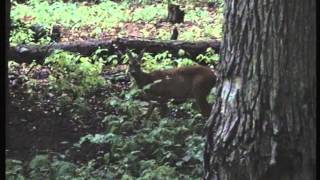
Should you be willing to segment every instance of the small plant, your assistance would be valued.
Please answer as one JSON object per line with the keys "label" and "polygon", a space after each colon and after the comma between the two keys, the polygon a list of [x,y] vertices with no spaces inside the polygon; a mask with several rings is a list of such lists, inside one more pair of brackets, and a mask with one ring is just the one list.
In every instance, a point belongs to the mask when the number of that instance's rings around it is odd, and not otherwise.
{"label": "small plant", "polygon": [[60,160],[58,160],[56,156],[53,158],[49,158],[49,155],[45,154],[43,155],[36,155],[30,162],[28,167],[29,173],[30,178],[33,179],[62,179],[70,180],[76,177],[76,170],[77,166],[75,164],[68,162]]}
{"label": "small plant", "polygon": [[10,180],[24,180],[27,178],[24,178],[23,173],[23,163],[20,161],[19,160],[7,159],[5,162],[6,168],[5,179]]}
{"label": "small plant", "polygon": [[[128,58],[126,54],[121,61],[117,55],[109,55],[108,49],[99,49],[90,57],[85,57],[69,52],[57,51],[47,58],[44,65],[33,63],[29,65],[15,63],[11,60],[8,65],[10,84],[23,89],[25,94],[29,95],[27,103],[39,103],[38,108],[42,108],[52,116],[44,116],[50,120],[57,122],[62,113],[65,120],[70,119],[72,131],[77,131],[80,141],[69,141],[71,146],[59,158],[51,154],[37,155],[27,162],[10,159],[6,159],[6,179],[51,179],[64,180],[104,179],[108,180],[115,179],[127,180],[136,179],[140,180],[155,179],[201,179],[203,172],[203,158],[204,140],[202,136],[205,120],[196,108],[192,99],[181,104],[168,100],[169,113],[164,117],[160,117],[160,110],[156,107],[149,115],[145,116],[149,111],[148,107],[157,102],[147,101],[142,97],[148,88],[142,89],[133,86],[127,75],[121,75],[122,81],[105,80],[102,75],[104,65],[110,65],[112,70],[118,70],[116,66],[120,64],[128,64]],[[48,31],[54,25],[59,24],[66,33],[64,39],[87,36],[94,37],[121,35],[127,36],[131,30],[139,36],[156,38],[166,40],[170,40],[172,25],[159,20],[165,18],[167,14],[167,1],[150,4],[155,1],[148,0],[140,0],[115,2],[108,0],[101,0],[101,3],[88,6],[83,3],[79,3],[45,0],[29,0],[24,4],[19,4],[13,0],[11,15],[12,25],[10,39],[11,45],[26,44],[34,43],[34,33],[31,29],[32,24],[40,24]],[[221,6],[210,11],[202,7],[207,1],[198,1],[176,0],[171,3],[177,3],[186,10],[185,23],[178,24],[179,32],[179,40],[195,40],[221,37],[222,28],[221,24],[222,14]],[[168,51],[154,55],[145,53],[142,59],[142,69],[146,72],[150,72],[197,64],[194,60],[187,58],[185,50],[179,50],[178,57],[174,57]],[[219,57],[212,49],[208,49],[206,53],[198,56],[196,61],[211,64],[218,62]],[[42,79],[32,78],[38,69],[45,69],[49,72],[48,77]],[[50,40],[47,35],[39,40],[38,44],[47,44]],[[86,160],[73,159],[73,149]],[[214,101],[214,95],[209,95],[208,102]],[[91,126],[99,127],[92,131]],[[18,99],[16,93],[12,100]],[[214,0],[219,3],[223,0]],[[30,105],[31,111],[34,106]]]}
{"label": "small plant", "polygon": [[141,21],[145,22],[149,22],[155,19],[157,19],[164,18],[166,15],[167,14],[166,9],[162,4],[155,4],[157,5],[152,5],[146,6],[142,8],[137,9],[133,12],[132,17],[132,21],[134,22]]}
{"label": "small plant", "polygon": [[[107,32],[117,36],[126,35],[129,28],[123,25],[129,22],[135,27],[134,23],[146,23],[150,26],[144,26],[138,29],[136,33],[140,35],[165,40],[170,39],[171,31],[167,26],[157,27],[153,26],[161,19],[164,19],[167,14],[167,2],[163,1],[155,4],[150,4],[151,0],[144,0],[137,3],[130,1],[122,1],[117,3],[112,1],[103,1],[100,3],[89,6],[79,3],[56,1],[29,0],[26,4],[13,3],[12,7],[11,16],[11,21],[20,21],[27,25],[36,24],[41,24],[48,32],[54,25],[58,24],[68,31],[72,31],[75,37],[87,36],[96,38],[100,37]],[[213,14],[199,7],[193,8],[195,2],[181,1],[177,2],[186,8],[190,7],[187,11],[185,20],[193,25],[187,25],[187,28],[183,28],[179,29],[179,40],[192,40],[213,38],[221,38],[222,10],[222,6],[219,5],[217,12]],[[32,32],[19,27],[11,32],[10,43],[19,44],[32,42],[29,37],[32,37]],[[40,44],[44,44],[50,41],[50,37],[46,36],[40,40]],[[113,31],[117,28],[120,28],[120,31]],[[210,24],[213,28],[208,28],[208,24]]]}
{"label": "small plant", "polygon": [[98,48],[94,53],[92,56],[92,59],[96,61],[104,62],[104,64],[108,64],[117,65],[119,64],[118,57],[118,56],[114,54],[115,55],[107,55],[108,51],[108,49],[106,49]]}
{"label": "small plant", "polygon": [[205,54],[202,54],[198,55],[196,59],[197,59],[197,61],[206,63],[207,64],[216,64],[217,62],[218,60],[219,62],[219,55],[214,53],[214,50],[211,48],[209,48],[207,49]]}
{"label": "small plant", "polygon": [[93,61],[88,57],[83,57],[67,52],[59,51],[48,57],[45,61],[45,64],[51,68],[51,73],[49,77],[50,88],[62,93],[63,92],[67,92],[71,93],[75,97],[82,97],[85,93],[90,91],[98,87],[105,85],[105,81],[100,75],[104,62],[103,60]]}
{"label": "small plant", "polygon": [[30,30],[30,26],[20,22],[21,21],[15,21],[15,19],[12,23],[12,27],[14,27],[11,31],[9,40],[11,44],[12,45],[23,44],[27,44],[31,42],[32,42],[33,38],[33,33],[31,29]]}
{"label": "small plant", "polygon": [[172,59],[172,55],[167,51],[158,54],[153,57],[148,53],[147,53],[143,56],[143,60],[142,67],[148,72],[155,70],[160,70],[167,69],[175,67],[174,66]]}
{"label": "small plant", "polygon": [[171,35],[171,32],[168,31],[164,29],[159,29],[156,35],[156,38],[163,40],[167,40],[170,39]]}

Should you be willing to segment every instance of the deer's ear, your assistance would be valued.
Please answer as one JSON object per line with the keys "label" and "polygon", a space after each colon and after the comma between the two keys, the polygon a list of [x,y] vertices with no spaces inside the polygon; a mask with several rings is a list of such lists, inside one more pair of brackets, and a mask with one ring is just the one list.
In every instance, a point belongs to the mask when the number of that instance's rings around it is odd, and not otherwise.
{"label": "deer's ear", "polygon": [[129,59],[134,59],[131,52],[130,53],[129,49],[126,49],[126,54],[128,54]]}
{"label": "deer's ear", "polygon": [[124,56],[126,54],[122,52],[123,51],[118,50],[117,51],[120,56]]}
{"label": "deer's ear", "polygon": [[139,54],[138,59],[140,62],[143,57],[145,50],[146,49],[142,49]]}

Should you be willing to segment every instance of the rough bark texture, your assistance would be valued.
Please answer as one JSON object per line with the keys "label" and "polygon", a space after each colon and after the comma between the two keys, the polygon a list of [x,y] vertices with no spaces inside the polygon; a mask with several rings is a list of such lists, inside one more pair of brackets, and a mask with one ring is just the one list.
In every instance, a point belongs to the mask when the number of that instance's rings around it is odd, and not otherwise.
{"label": "rough bark texture", "polygon": [[172,34],[170,40],[177,40],[179,32],[178,34],[178,30],[177,27],[174,27],[173,32],[172,30]]}
{"label": "rough bark texture", "polygon": [[7,51],[9,48],[9,38],[10,30],[11,22],[10,17],[11,5],[10,1],[5,1],[5,24],[6,22],[5,27],[5,33],[6,37],[4,38],[5,42],[5,46],[6,56],[6,58],[8,54]]}
{"label": "rough bark texture", "polygon": [[179,5],[172,4],[168,4],[168,12],[167,21],[173,24],[178,23],[183,23],[184,19],[185,12],[182,10],[181,10]]}
{"label": "rough bark texture", "polygon": [[11,4],[9,1],[5,1],[5,39],[4,37],[5,45],[5,60],[2,60],[1,65],[1,66],[5,67],[3,73],[4,90],[2,91],[2,95],[5,99],[4,105],[5,104],[4,108],[1,108],[5,110],[0,112],[2,113],[0,114],[4,114],[2,118],[5,124],[5,128],[3,132],[2,130],[3,143],[4,141],[7,146],[7,143],[6,138],[5,140],[8,124],[6,120],[8,119],[8,106],[7,106],[9,101],[8,84],[9,84],[8,77],[7,61],[9,45],[9,38],[11,21],[10,18]]}
{"label": "rough bark texture", "polygon": [[82,54],[80,55],[88,56],[95,52],[99,47],[108,49],[108,53],[111,54],[117,53],[118,50],[125,51],[126,48],[133,49],[137,52],[140,52],[143,48],[147,52],[154,53],[158,53],[163,52],[168,50],[173,56],[177,56],[179,49],[185,49],[186,55],[192,59],[195,59],[197,55],[205,53],[207,48],[211,47],[218,54],[220,47],[220,42],[216,40],[204,41],[193,42],[183,41],[162,41],[139,39],[141,40],[119,39],[114,40],[97,40],[85,41],[66,43],[60,43],[52,44],[44,46],[34,45],[22,45],[15,47],[11,47],[9,51],[9,59],[11,59],[21,63],[22,62],[30,63],[35,59],[39,64],[43,63],[45,58],[51,54],[55,49],[62,49],[66,51],[75,52]]}
{"label": "rough bark texture", "polygon": [[211,115],[206,125],[207,138],[204,158],[205,162],[205,179],[211,180],[315,180],[316,118],[316,69],[315,46],[315,0],[285,0],[281,1],[271,0],[243,0],[239,1],[231,0],[225,0],[225,14],[224,37],[221,50],[222,62],[219,67],[220,77],[220,83],[217,89],[218,98],[212,109]]}

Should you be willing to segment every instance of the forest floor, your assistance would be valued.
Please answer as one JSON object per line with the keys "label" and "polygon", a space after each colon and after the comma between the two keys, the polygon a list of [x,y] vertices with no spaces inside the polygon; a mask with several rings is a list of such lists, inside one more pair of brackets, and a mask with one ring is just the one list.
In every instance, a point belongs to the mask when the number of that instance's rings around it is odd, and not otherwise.
{"label": "forest floor", "polygon": [[[129,137],[136,137],[135,143],[145,144],[139,148],[151,150],[149,154],[145,150],[141,150],[141,159],[161,159],[168,154],[174,154],[174,160],[158,160],[160,165],[169,162],[173,165],[177,163],[181,166],[184,162],[187,166],[183,171],[190,173],[187,168],[193,168],[192,175],[198,175],[201,168],[201,151],[202,144],[199,143],[196,147],[189,147],[186,142],[180,141],[187,138],[191,141],[198,142],[197,138],[201,137],[202,128],[204,124],[204,119],[196,113],[181,105],[170,105],[170,111],[166,118],[160,118],[157,108],[150,118],[159,122],[152,122],[144,118],[142,125],[140,116],[151,103],[143,101],[126,100],[126,96],[131,92],[133,82],[126,72],[127,64],[106,65],[100,75],[109,82],[106,86],[98,88],[84,95],[80,104],[76,98],[71,96],[69,92],[56,92],[48,89],[51,70],[47,65],[37,65],[33,68],[23,63],[9,70],[8,77],[9,81],[8,88],[7,119],[6,130],[6,158],[11,159],[16,159],[24,162],[28,162],[39,154],[63,155],[65,160],[78,164],[85,163],[95,158],[97,167],[104,163],[99,153],[104,152],[109,149],[111,155],[110,144],[102,143],[98,144],[88,143],[80,147],[76,145],[85,135],[113,133],[124,138]],[[178,27],[181,34],[181,39],[186,39],[217,38],[214,34],[209,35],[200,29],[202,24],[192,20],[176,25],[165,22],[160,22],[160,18],[147,22],[140,21],[118,23],[110,28],[102,28],[97,31],[97,27],[86,25],[75,28],[62,26],[62,37],[61,41],[66,42],[80,40],[97,39],[113,39],[117,37],[164,39],[169,39],[174,26]],[[36,16],[26,14],[17,17],[25,23],[35,22]],[[160,131],[155,136],[162,139],[168,138],[167,141],[147,140],[155,137],[147,134],[155,131]],[[213,9],[204,8],[208,15],[214,17],[217,12]],[[132,150],[122,150],[121,158],[125,159]],[[194,154],[187,148],[199,149]],[[150,148],[150,141],[155,142],[154,149]],[[172,147],[161,143],[166,143],[172,140]],[[111,119],[117,116],[115,127]],[[130,11],[136,11],[140,7],[132,7]],[[114,163],[116,168],[124,166]],[[139,139],[142,134],[146,139]],[[171,137],[168,132],[176,134]],[[182,148],[173,147],[180,144]],[[168,126],[163,128],[160,124]],[[207,21],[213,23],[212,19]],[[161,154],[155,156],[156,152]],[[148,132],[143,135],[143,131]],[[183,158],[187,159],[182,162]]]}
{"label": "forest floor", "polygon": [[[111,80],[112,86],[103,87],[85,96],[89,101],[87,113],[79,113],[78,116],[73,116],[74,107],[68,106],[60,108],[57,105],[56,95],[54,92],[43,95],[44,90],[48,83],[48,79],[50,72],[49,68],[45,66],[38,67],[31,70],[26,68],[25,64],[22,64],[18,71],[9,73],[9,98],[8,117],[10,117],[7,126],[8,133],[7,140],[7,151],[8,157],[18,157],[22,159],[29,156],[28,154],[32,147],[39,147],[32,154],[45,149],[52,149],[56,151],[62,152],[66,149],[64,143],[69,142],[74,142],[85,134],[104,132],[106,127],[101,124],[104,116],[112,114],[118,114],[112,109],[105,109],[103,100],[108,98],[116,93],[120,96],[119,92],[128,91],[132,82],[128,74],[126,74],[127,65],[122,65],[105,67],[101,75],[107,80]],[[37,85],[32,94],[29,94],[27,84],[31,78]],[[168,116],[182,118],[187,117],[187,113],[179,112],[178,113],[170,112]],[[26,76],[21,76],[22,73]]]}
{"label": "forest floor", "polygon": [[[49,33],[52,26],[58,26],[61,31],[61,41],[65,42],[94,39],[114,39],[118,37],[135,39],[136,38],[154,39],[169,40],[173,30],[176,26],[179,33],[178,39],[191,41],[198,40],[221,39],[222,9],[217,7],[211,8],[206,7],[206,3],[199,6],[187,4],[181,7],[186,11],[184,23],[174,24],[166,22],[167,10],[166,4],[138,5],[132,5],[111,3],[103,3],[99,5],[87,6],[81,4],[75,7],[71,5],[58,4],[52,5],[47,5],[36,4],[28,6],[13,6],[12,19],[18,29],[12,33],[11,43],[16,44],[20,44],[26,41],[29,35],[28,27],[34,24],[42,25]],[[39,43],[47,43],[46,39]],[[52,11],[58,11],[52,15]],[[20,34],[25,32],[26,35]]]}

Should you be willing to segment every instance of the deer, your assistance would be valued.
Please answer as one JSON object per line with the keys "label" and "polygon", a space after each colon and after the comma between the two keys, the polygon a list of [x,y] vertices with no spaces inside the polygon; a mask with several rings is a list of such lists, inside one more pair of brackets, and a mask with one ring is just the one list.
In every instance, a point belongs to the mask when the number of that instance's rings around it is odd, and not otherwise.
{"label": "deer", "polygon": [[212,107],[207,101],[207,97],[211,90],[215,85],[217,81],[217,77],[213,70],[206,66],[198,65],[188,66],[163,70],[156,70],[148,73],[143,71],[141,68],[141,60],[143,56],[145,50],[143,49],[138,56],[133,56],[130,51],[126,51],[129,58],[129,65],[128,72],[135,82],[139,89],[142,89],[148,85],[150,86],[145,89],[145,93],[150,96],[152,100],[154,100],[159,103],[163,110],[167,108],[166,103],[172,99],[181,102],[185,101],[191,98],[195,99],[197,105],[203,117],[207,117],[210,115],[211,107]]}

